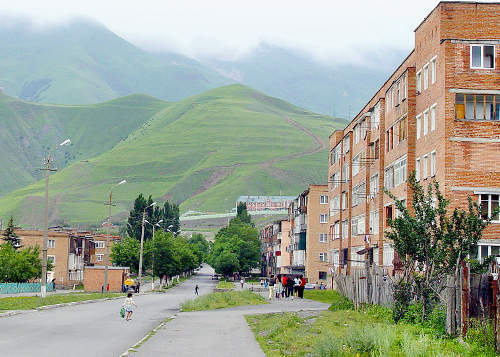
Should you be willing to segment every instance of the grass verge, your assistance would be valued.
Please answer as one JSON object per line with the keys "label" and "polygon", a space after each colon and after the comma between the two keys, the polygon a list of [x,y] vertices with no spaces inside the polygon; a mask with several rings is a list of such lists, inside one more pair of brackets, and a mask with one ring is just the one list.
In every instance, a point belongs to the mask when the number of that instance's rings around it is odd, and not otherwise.
{"label": "grass verge", "polygon": [[181,306],[181,311],[191,311],[212,310],[230,307],[234,307],[244,305],[250,305],[267,304],[267,301],[263,297],[248,290],[244,290],[242,291],[216,292],[204,295],[197,298],[185,301]]}
{"label": "grass verge", "polygon": [[430,330],[418,325],[402,323],[394,324],[389,309],[378,306],[365,306],[357,310],[335,291],[309,291],[304,295],[319,301],[331,303],[333,307],[328,311],[317,312],[311,311],[303,311],[295,313],[279,313],[247,316],[247,321],[260,345],[267,356],[273,357],[286,355],[323,357],[330,356],[496,356],[493,352],[476,343],[460,342],[456,339],[436,336]]}
{"label": "grass verge", "polygon": [[82,301],[109,298],[121,296],[125,294],[117,293],[111,293],[107,294],[97,293],[72,293],[68,294],[61,294],[49,295],[44,298],[38,296],[20,297],[14,297],[0,298],[0,310],[25,310],[34,309],[43,306]]}
{"label": "grass verge", "polygon": [[234,289],[234,283],[232,282],[222,280],[222,281],[219,282],[217,286],[218,289]]}

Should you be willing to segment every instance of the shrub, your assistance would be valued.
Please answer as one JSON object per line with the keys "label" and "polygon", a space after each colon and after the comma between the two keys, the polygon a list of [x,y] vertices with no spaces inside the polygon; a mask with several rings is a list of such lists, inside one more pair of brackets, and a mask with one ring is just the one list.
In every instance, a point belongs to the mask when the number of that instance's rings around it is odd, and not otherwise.
{"label": "shrub", "polygon": [[333,337],[330,337],[323,339],[315,345],[312,355],[314,357],[342,357],[351,355],[344,345],[337,338]]}
{"label": "shrub", "polygon": [[385,356],[389,350],[390,347],[395,340],[396,335],[394,329],[387,326],[378,325],[372,326],[355,327],[346,334],[343,340],[343,343],[348,346],[353,352],[362,354],[366,353],[375,356]]}
{"label": "shrub", "polygon": [[429,315],[426,322],[424,324],[425,326],[430,328],[434,332],[434,336],[441,337],[446,335],[446,308],[441,305],[436,305],[432,311]]}
{"label": "shrub", "polygon": [[422,311],[423,307],[421,302],[415,302],[411,304],[409,304],[407,309],[403,316],[400,320],[407,323],[412,324],[422,324]]}

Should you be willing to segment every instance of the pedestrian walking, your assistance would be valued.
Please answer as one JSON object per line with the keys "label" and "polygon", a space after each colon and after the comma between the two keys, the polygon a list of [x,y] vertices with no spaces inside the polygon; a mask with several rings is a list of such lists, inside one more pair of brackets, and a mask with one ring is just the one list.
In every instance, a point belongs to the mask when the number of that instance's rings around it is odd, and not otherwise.
{"label": "pedestrian walking", "polygon": [[195,287],[195,295],[199,295],[198,290],[199,290],[199,286],[197,284]]}
{"label": "pedestrian walking", "polygon": [[269,300],[272,300],[274,297],[274,288],[275,282],[274,275],[271,275],[271,277],[269,283]]}
{"label": "pedestrian walking", "polygon": [[298,297],[298,289],[300,285],[300,279],[297,277],[295,277],[294,282],[294,288],[293,286],[294,291],[294,295]]}
{"label": "pedestrian walking", "polygon": [[288,278],[287,276],[287,296],[293,300],[293,295],[294,281],[290,275]]}
{"label": "pedestrian walking", "polygon": [[286,275],[283,275],[282,279],[283,291],[283,297],[288,297],[287,292],[288,292],[287,283],[287,279],[288,279]]}
{"label": "pedestrian walking", "polygon": [[242,290],[244,286],[244,278],[242,277],[240,281],[241,287]]}
{"label": "pedestrian walking", "polygon": [[305,288],[306,282],[305,278],[301,275],[298,289],[298,297],[302,299],[303,299],[304,290]]}
{"label": "pedestrian walking", "polygon": [[132,297],[132,293],[130,291],[127,295],[127,297],[122,305],[124,308],[126,312],[126,319],[127,321],[131,320],[133,312],[133,306],[138,307]]}
{"label": "pedestrian walking", "polygon": [[282,292],[282,284],[278,277],[277,276],[275,284],[275,288],[276,296],[277,300],[279,300],[281,296]]}

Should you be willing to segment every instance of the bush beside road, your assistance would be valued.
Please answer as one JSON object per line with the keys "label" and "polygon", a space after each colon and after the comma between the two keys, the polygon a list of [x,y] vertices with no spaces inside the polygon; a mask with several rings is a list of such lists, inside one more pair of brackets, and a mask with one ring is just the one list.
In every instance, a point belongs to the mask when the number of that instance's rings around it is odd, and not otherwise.
{"label": "bush beside road", "polygon": [[248,290],[244,290],[242,291],[216,292],[201,296],[193,300],[186,300],[181,306],[182,312],[191,311],[212,310],[245,305],[250,305],[267,304],[266,300],[261,296],[254,293]]}

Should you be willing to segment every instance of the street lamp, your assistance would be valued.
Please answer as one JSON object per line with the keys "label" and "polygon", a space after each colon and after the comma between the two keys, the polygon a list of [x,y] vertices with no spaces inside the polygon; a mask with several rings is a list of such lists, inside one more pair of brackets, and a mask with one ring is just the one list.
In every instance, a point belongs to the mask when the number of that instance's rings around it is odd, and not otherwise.
{"label": "street lamp", "polygon": [[144,208],[143,213],[142,221],[142,225],[141,240],[140,247],[139,268],[138,277],[139,289],[142,282],[142,270],[143,252],[144,236],[145,220],[146,210],[151,207],[157,204],[154,202],[148,206]]}
{"label": "street lamp", "polygon": [[156,226],[160,227],[160,223],[164,222],[163,221],[163,219],[162,219],[155,224],[153,224],[151,223],[146,220],[145,219],[145,223],[152,225],[153,231],[152,239],[153,243],[152,258],[152,290],[154,290],[154,251],[155,247],[154,246],[155,232],[155,228]]}
{"label": "street lamp", "polygon": [[[45,206],[44,229],[44,234],[42,244],[42,262],[41,285],[41,297],[45,298],[46,294],[47,272],[47,253],[48,231],[48,217],[49,195],[49,180],[50,172],[57,171],[57,168],[50,168],[53,161],[49,152],[44,162],[45,167],[41,168],[41,170],[45,171]],[[59,147],[66,146],[72,143],[70,139],[66,139],[61,144],[60,142]]]}
{"label": "street lamp", "polygon": [[104,279],[104,283],[102,291],[103,293],[108,291],[108,279],[109,253],[110,231],[111,222],[110,221],[111,216],[112,198],[112,192],[113,188],[126,183],[128,181],[124,180],[123,180],[118,183],[114,185],[110,188],[109,195],[109,202],[105,204],[108,205],[108,210],[107,231],[105,251],[105,262]]}

